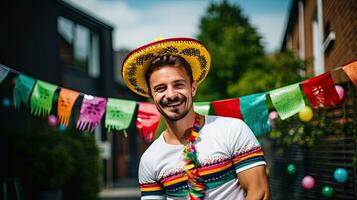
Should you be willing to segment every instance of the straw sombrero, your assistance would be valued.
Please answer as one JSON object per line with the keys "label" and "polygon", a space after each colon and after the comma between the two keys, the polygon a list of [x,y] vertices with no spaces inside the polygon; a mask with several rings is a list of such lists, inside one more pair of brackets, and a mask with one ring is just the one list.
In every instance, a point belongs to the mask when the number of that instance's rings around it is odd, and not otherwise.
{"label": "straw sombrero", "polygon": [[148,88],[145,79],[145,74],[148,68],[150,63],[156,58],[160,56],[167,55],[177,55],[182,57],[191,65],[193,78],[199,84],[206,76],[210,68],[211,60],[210,54],[208,50],[205,45],[198,41],[194,39],[188,38],[171,38],[161,40],[145,45],[134,50],[124,59],[121,72],[124,81],[129,88],[136,93],[142,96],[149,97]]}

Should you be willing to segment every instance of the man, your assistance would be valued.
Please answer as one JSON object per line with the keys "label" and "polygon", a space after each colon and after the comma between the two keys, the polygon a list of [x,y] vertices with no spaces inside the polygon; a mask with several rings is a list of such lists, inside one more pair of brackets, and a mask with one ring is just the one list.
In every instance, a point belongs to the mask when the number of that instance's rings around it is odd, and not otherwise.
{"label": "man", "polygon": [[238,119],[213,116],[203,116],[194,112],[192,99],[195,95],[199,84],[206,76],[210,67],[210,56],[206,47],[197,40],[186,38],[173,38],[158,41],[139,48],[130,53],[123,62],[122,73],[123,79],[130,89],[143,96],[151,97],[158,110],[165,119],[167,129],[150,145],[141,158],[139,169],[139,177],[142,199],[215,199],[230,200],[236,199],[257,200],[270,198],[269,189],[263,153],[253,133],[245,123]]}

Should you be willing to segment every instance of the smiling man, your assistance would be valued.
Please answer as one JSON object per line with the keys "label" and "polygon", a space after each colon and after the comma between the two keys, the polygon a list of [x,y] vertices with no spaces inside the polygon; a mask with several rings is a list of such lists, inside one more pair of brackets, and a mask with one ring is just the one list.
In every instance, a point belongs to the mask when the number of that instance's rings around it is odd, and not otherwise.
{"label": "smiling man", "polygon": [[268,180],[266,174],[263,151],[253,133],[245,123],[238,119],[214,116],[203,116],[194,112],[192,100],[197,91],[198,85],[206,76],[210,68],[211,58],[208,50],[203,44],[196,40],[188,38],[173,38],[158,41],[139,48],[129,54],[123,63],[122,72],[123,80],[131,90],[142,96],[151,97],[158,110],[165,119],[167,129],[150,145],[141,158],[139,169],[139,177],[142,199],[205,199],[226,200],[235,199],[257,200],[270,198]]}

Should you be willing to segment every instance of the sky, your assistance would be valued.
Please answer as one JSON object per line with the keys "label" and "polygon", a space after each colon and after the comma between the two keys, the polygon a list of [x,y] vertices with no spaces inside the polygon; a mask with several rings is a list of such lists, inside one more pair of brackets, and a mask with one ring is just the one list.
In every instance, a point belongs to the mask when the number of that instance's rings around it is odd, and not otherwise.
{"label": "sky", "polygon": [[[218,2],[221,0],[65,0],[65,1],[114,27],[113,40],[113,48],[116,50],[123,48],[130,49],[134,49],[140,46],[154,41],[155,38],[160,37],[168,38],[173,37],[194,37],[198,34],[200,19],[205,13],[210,2]],[[257,28],[258,32],[263,38],[263,44],[267,52],[272,52],[280,48],[282,36],[285,30],[286,23],[291,0],[229,0],[229,2],[237,4],[242,8],[244,15],[248,17],[253,26]]]}

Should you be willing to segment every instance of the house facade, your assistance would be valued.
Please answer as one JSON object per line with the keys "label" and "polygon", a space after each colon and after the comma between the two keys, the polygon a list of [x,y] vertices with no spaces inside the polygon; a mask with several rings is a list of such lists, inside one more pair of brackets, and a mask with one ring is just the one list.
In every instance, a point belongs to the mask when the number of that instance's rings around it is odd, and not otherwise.
{"label": "house facade", "polygon": [[[303,138],[304,144],[293,143],[289,146],[272,142],[272,160],[270,170],[270,181],[273,199],[324,199],[328,196],[323,192],[327,188],[332,192],[328,198],[345,200],[357,199],[356,159],[357,155],[356,141],[357,119],[357,100],[356,88],[339,67],[357,59],[357,28],[357,1],[353,0],[292,0],[291,6],[281,46],[281,51],[293,50],[300,58],[308,61],[306,68],[306,77],[313,77],[329,71],[333,78],[334,83],[344,87],[345,95],[339,104],[332,107],[313,109],[314,117],[310,122],[302,123],[298,120],[285,122],[289,129],[284,131],[292,138],[297,134]],[[339,168],[344,168],[348,174],[347,180],[343,184],[334,179],[334,171]],[[310,189],[302,188],[302,179],[307,176],[311,176],[314,180],[314,187]],[[287,174],[288,165],[294,165],[297,171],[292,174]],[[300,129],[300,133],[293,131]]]}
{"label": "house facade", "polygon": [[347,63],[357,58],[357,39],[356,34],[357,20],[357,2],[354,0],[293,0],[290,11],[288,20],[282,42],[281,50],[293,49],[302,59],[307,59],[311,61],[311,65],[307,69],[307,74],[312,75],[317,75]]}
{"label": "house facade", "polygon": [[[114,65],[112,41],[112,37],[113,27],[110,25],[88,14],[61,0],[39,1],[29,1],[16,0],[12,1],[3,1],[0,4],[0,63],[13,69],[19,72],[30,76],[38,80],[42,80],[51,83],[86,94],[105,97],[115,97],[116,92],[114,78]],[[108,140],[106,131],[103,125],[95,130],[95,137],[99,146],[106,152],[102,152],[103,173],[102,177],[105,184],[112,181],[113,177],[112,166],[113,158],[111,149],[112,145]],[[28,118],[28,112],[26,107],[20,112],[2,113],[0,112],[0,118],[2,122],[9,126],[13,123],[21,127],[20,118],[25,122]],[[0,97],[8,96],[12,96],[11,91],[6,91],[2,90]],[[48,123],[45,119],[44,123]]]}

